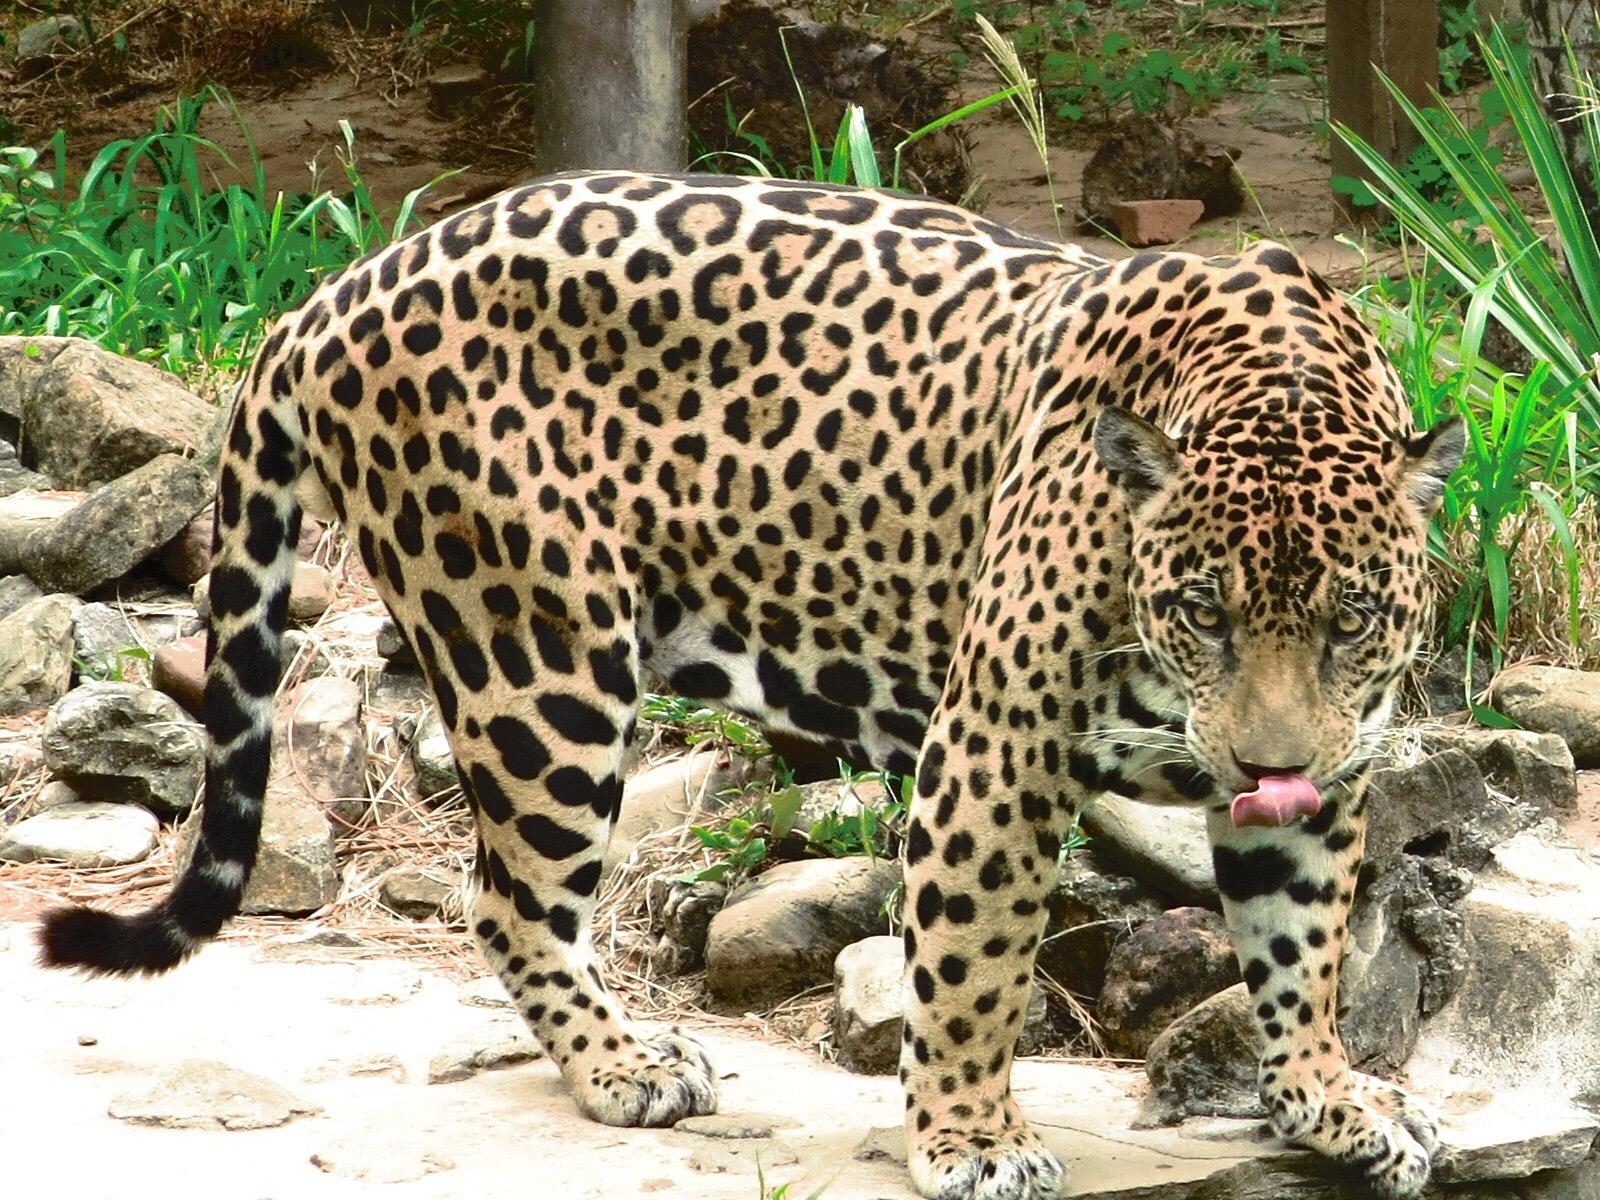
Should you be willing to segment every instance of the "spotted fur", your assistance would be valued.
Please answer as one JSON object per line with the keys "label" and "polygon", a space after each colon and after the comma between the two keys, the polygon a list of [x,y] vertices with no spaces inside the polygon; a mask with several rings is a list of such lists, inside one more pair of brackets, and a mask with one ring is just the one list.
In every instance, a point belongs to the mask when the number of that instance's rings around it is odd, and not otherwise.
{"label": "spotted fur", "polygon": [[[911,1173],[924,1194],[949,1200],[1052,1197],[1062,1172],[1017,1111],[1007,1082],[1062,839],[1082,806],[1105,794],[1207,808],[1219,886],[1265,1039],[1260,1085],[1277,1131],[1348,1164],[1385,1196],[1415,1196],[1428,1174],[1432,1118],[1400,1093],[1352,1074],[1335,1028],[1336,979],[1364,831],[1366,758],[1421,629],[1425,525],[1462,445],[1458,427],[1419,436],[1381,349],[1330,288],[1284,248],[1262,242],[1235,258],[1148,252],[1114,265],[935,202],[775,181],[605,174],[556,177],[505,193],[351,267],[276,325],[241,387],[220,468],[206,723],[213,737],[204,818],[194,857],[161,907],[129,918],[73,909],[50,918],[47,958],[112,971],[161,970],[179,961],[235,912],[255,854],[302,473],[309,464],[425,668],[478,822],[471,922],[484,951],[587,1114],[614,1125],[663,1125],[716,1107],[714,1074],[691,1040],[641,1032],[606,988],[591,951],[590,919],[644,676],[917,781],[905,861],[908,986],[903,1063]],[[1263,771],[1311,774],[1327,799],[1319,815],[1280,829],[1234,829],[1227,800]]]}

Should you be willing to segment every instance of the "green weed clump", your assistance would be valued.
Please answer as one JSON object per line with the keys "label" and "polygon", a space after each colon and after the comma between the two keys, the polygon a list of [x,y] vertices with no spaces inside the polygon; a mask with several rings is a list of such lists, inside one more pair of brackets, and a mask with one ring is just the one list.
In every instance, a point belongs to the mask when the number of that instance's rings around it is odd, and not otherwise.
{"label": "green weed clump", "polygon": [[[246,365],[265,324],[308,294],[322,276],[400,237],[412,225],[423,188],[409,194],[392,220],[379,213],[356,167],[353,129],[342,121],[344,190],[290,196],[268,193],[264,170],[235,107],[226,93],[210,88],[161,108],[151,133],[105,145],[80,174],[69,169],[66,136],[60,130],[42,151],[29,147],[0,148],[0,334],[79,336],[183,375],[204,368],[235,374]],[[227,106],[245,137],[250,160],[242,170],[212,141],[198,133],[202,114],[211,101]],[[218,173],[247,182],[219,184]]]}
{"label": "green weed clump", "polygon": [[[1429,110],[1414,104],[1390,83],[1390,91],[1440,165],[1450,195],[1446,201],[1343,126],[1334,130],[1358,155],[1371,177],[1371,189],[1405,234],[1426,249],[1427,266],[1413,281],[1406,309],[1384,315],[1399,344],[1398,363],[1422,426],[1452,412],[1467,419],[1470,444],[1466,464],[1446,489],[1435,548],[1450,582],[1443,630],[1445,646],[1465,645],[1469,680],[1472,659],[1486,652],[1496,666],[1513,646],[1513,629],[1529,609],[1564,631],[1570,652],[1578,654],[1585,620],[1583,579],[1592,553],[1574,536],[1592,509],[1600,452],[1600,241],[1586,214],[1570,163],[1541,103],[1524,51],[1498,26],[1480,44],[1482,59],[1516,136],[1513,149],[1532,169],[1553,229],[1535,222],[1498,169],[1500,157],[1437,97]],[[1482,358],[1483,340],[1492,320],[1523,349],[1532,366],[1522,375],[1506,374]],[[1515,587],[1521,558],[1550,583],[1564,612],[1549,613],[1549,595]],[[1600,111],[1590,104],[1580,117],[1587,146],[1600,149]],[[1584,94],[1594,95],[1595,81],[1579,76]]]}

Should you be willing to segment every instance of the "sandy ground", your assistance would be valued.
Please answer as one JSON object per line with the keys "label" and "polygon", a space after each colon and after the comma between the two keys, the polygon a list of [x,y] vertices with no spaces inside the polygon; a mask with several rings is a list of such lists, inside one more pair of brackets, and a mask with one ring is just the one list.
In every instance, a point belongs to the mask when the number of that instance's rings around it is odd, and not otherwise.
{"label": "sandy ground", "polygon": [[[903,1167],[899,1087],[892,1078],[855,1076],[796,1050],[699,1030],[720,1072],[723,1117],[743,1131],[615,1130],[580,1119],[551,1065],[540,1058],[450,1083],[428,1084],[429,1061],[446,1050],[499,1045],[522,1029],[508,1009],[483,1006],[496,992],[419,966],[323,946],[233,940],[211,947],[182,970],[156,981],[91,980],[38,968],[29,925],[0,925],[0,1128],[4,1128],[3,1195],[91,1200],[290,1200],[388,1195],[410,1200],[529,1196],[537,1200],[594,1200],[651,1195],[688,1200],[765,1200],[786,1183],[790,1200],[826,1193],[827,1200],[914,1200]],[[1178,1129],[1137,1131],[1131,1125],[1144,1086],[1141,1072],[1060,1061],[1019,1062],[1014,1079],[1020,1102],[1072,1174],[1065,1196],[1089,1200],[1173,1200],[1245,1194],[1217,1176],[1248,1160],[1274,1194],[1329,1195],[1303,1176],[1311,1157],[1263,1138],[1260,1122],[1190,1120]],[[161,1073],[189,1059],[220,1063],[282,1085],[306,1113],[276,1127],[233,1131],[139,1125],[109,1115]],[[1464,1107],[1446,1102],[1446,1142],[1458,1160],[1439,1159],[1442,1177],[1483,1178],[1483,1148],[1512,1141],[1546,1146],[1515,1161],[1550,1163],[1581,1159],[1595,1133],[1594,1119],[1546,1099],[1505,1097],[1486,1103],[1481,1094]]]}
{"label": "sandy ground", "polygon": [[[615,1130],[580,1119],[548,1062],[539,1060],[436,1086],[426,1084],[428,1059],[454,1043],[493,1043],[520,1026],[509,1012],[464,1004],[458,983],[411,964],[341,959],[338,951],[318,948],[313,962],[270,961],[246,942],[221,943],[172,976],[152,981],[90,981],[37,968],[29,926],[0,927],[0,1045],[6,1194],[29,1197],[281,1200],[387,1194],[413,1198],[533,1196],[579,1200],[652,1194],[709,1200],[756,1200],[758,1160],[770,1187],[795,1180],[794,1199],[826,1183],[828,1200],[910,1200],[900,1156],[898,1087],[892,1079],[855,1076],[792,1049],[702,1033],[722,1076],[723,1114],[772,1118],[779,1126],[766,1138],[725,1140],[673,1130]],[[1018,1067],[1018,1094],[1074,1173],[1073,1195],[1132,1195],[1152,1183],[1200,1177],[1258,1151],[1253,1124],[1221,1121],[1198,1133],[1128,1131],[1139,1074],[1058,1062],[1025,1062]],[[155,1071],[186,1059],[213,1060],[275,1080],[320,1112],[272,1129],[233,1131],[140,1127],[107,1116],[115,1098],[148,1082]],[[405,1074],[351,1076],[352,1063],[394,1055]],[[419,1175],[409,1182],[378,1182],[392,1175]]]}

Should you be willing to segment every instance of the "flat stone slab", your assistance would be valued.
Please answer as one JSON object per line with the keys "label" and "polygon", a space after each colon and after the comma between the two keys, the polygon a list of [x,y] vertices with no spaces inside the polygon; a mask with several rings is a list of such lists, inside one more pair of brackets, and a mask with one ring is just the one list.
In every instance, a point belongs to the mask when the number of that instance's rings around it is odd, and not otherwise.
{"label": "flat stone slab", "polygon": [[1435,1180],[1440,1183],[1470,1182],[1522,1178],[1538,1171],[1575,1167],[1587,1157],[1600,1131],[1600,1118],[1546,1094],[1504,1093],[1494,1098],[1486,1093],[1480,1103],[1458,1113],[1446,1113],[1443,1145],[1435,1160]]}
{"label": "flat stone slab", "polygon": [[110,1116],[129,1123],[175,1129],[223,1129],[233,1131],[269,1128],[284,1124],[296,1116],[316,1113],[317,1107],[299,1100],[276,1082],[215,1061],[184,1060],[163,1071],[143,1085],[115,1097],[107,1110]]}

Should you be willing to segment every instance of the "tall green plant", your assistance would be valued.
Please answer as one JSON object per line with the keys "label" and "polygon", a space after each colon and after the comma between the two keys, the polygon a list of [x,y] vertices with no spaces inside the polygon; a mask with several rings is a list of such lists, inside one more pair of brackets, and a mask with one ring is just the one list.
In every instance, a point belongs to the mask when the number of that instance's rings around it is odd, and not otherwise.
{"label": "tall green plant", "polygon": [[[1600,381],[1600,251],[1560,142],[1547,119],[1526,61],[1503,29],[1496,25],[1480,43],[1482,55],[1551,215],[1553,235],[1541,233],[1496,168],[1498,157],[1435,96],[1439,107],[1424,112],[1385,78],[1386,85],[1462,196],[1461,206],[1442,207],[1428,199],[1414,181],[1344,125],[1334,127],[1370,172],[1373,190],[1407,234],[1422,244],[1436,270],[1421,280],[1413,295],[1437,283],[1454,283],[1464,307],[1458,319],[1415,308],[1399,364],[1421,424],[1458,411],[1467,421],[1469,446],[1464,469],[1446,489],[1442,524],[1468,529],[1474,558],[1454,565],[1460,583],[1446,610],[1445,641],[1467,646],[1469,667],[1485,636],[1497,666],[1504,650],[1513,606],[1512,566],[1534,512],[1548,517],[1567,583],[1568,637],[1576,645],[1580,619],[1579,558],[1569,519],[1578,496],[1592,490],[1600,462]],[[1482,368],[1479,348],[1491,317],[1523,346],[1536,364],[1522,380]],[[1600,116],[1591,110],[1582,116],[1590,143],[1600,148]],[[1445,339],[1441,327],[1452,322],[1458,333]]]}
{"label": "tall green plant", "polygon": [[[1434,206],[1405,175],[1347,126],[1334,125],[1336,133],[1352,148],[1372,176],[1372,188],[1408,233],[1417,239],[1467,295],[1486,289],[1485,308],[1536,360],[1549,363],[1549,381],[1558,393],[1570,394],[1589,433],[1600,432],[1600,384],[1595,377],[1596,356],[1600,354],[1600,246],[1587,219],[1560,142],[1549,124],[1526,63],[1498,24],[1481,43],[1484,62],[1505,103],[1521,149],[1531,167],[1553,221],[1553,238],[1543,236],[1495,167],[1495,160],[1435,94],[1443,118],[1432,121],[1391,82],[1384,80],[1396,102],[1440,160],[1468,207],[1466,220],[1453,220]],[[1600,149],[1600,114],[1591,108],[1582,115],[1587,139]],[[1580,456],[1593,458],[1595,446],[1584,445]]]}

